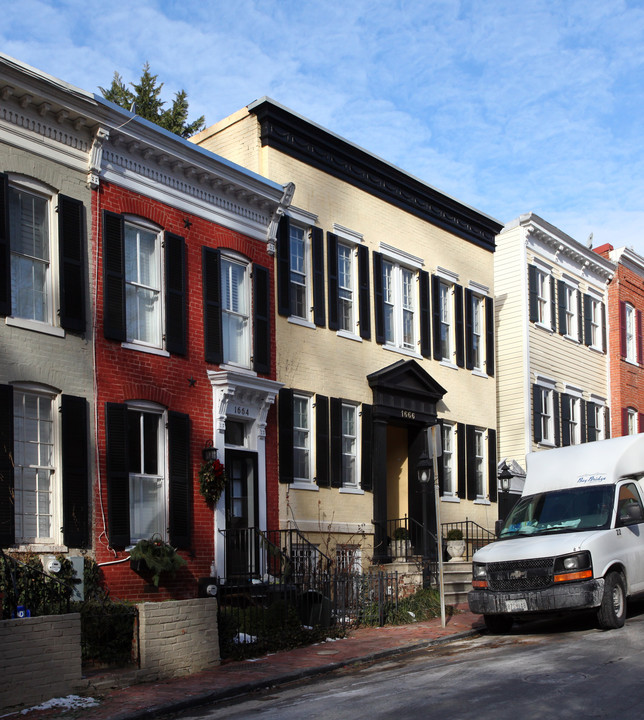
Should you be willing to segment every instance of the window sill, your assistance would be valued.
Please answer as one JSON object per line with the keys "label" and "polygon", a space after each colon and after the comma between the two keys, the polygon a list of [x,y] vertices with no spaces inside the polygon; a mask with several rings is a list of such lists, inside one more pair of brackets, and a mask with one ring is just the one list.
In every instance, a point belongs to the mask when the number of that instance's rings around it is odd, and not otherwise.
{"label": "window sill", "polygon": [[563,335],[564,339],[568,341],[576,344],[580,344],[580,342],[578,338],[574,336],[571,336],[567,334]]}
{"label": "window sill", "polygon": [[70,549],[66,546],[53,543],[27,543],[25,544],[19,543],[11,547],[12,552],[24,553],[51,554],[67,553]]}
{"label": "window sill", "polygon": [[10,326],[63,338],[65,337],[65,330],[62,328],[53,326],[49,324],[22,318],[10,317],[6,317],[5,324]]}
{"label": "window sill", "polygon": [[489,377],[484,371],[476,369],[473,369],[471,374],[474,376],[479,377],[486,379],[490,378]]}
{"label": "window sill", "polygon": [[491,501],[487,498],[477,498],[472,502],[476,505],[491,505]]}
{"label": "window sill", "polygon": [[164,350],[157,348],[141,345],[134,343],[126,342],[121,344],[122,348],[146,353],[164,357],[170,357],[170,353]]}
{"label": "window sill", "polygon": [[458,496],[454,495],[442,495],[440,499],[441,499],[442,502],[453,503],[460,503],[460,499]]}
{"label": "window sill", "polygon": [[356,487],[342,487],[338,490],[342,494],[365,495],[365,491],[360,488]]}
{"label": "window sill", "polygon": [[362,338],[355,334],[344,330],[337,331],[337,336],[350,340],[358,342],[363,342]]}
{"label": "window sill", "polygon": [[448,369],[459,370],[458,366],[450,361],[446,360],[441,360],[439,364],[443,367],[450,368]]}
{"label": "window sill", "polygon": [[318,492],[320,488],[315,482],[295,481],[289,485],[291,489]]}
{"label": "window sill", "polygon": [[541,441],[537,443],[538,447],[548,448],[552,448],[556,447],[555,443],[551,441]]}
{"label": "window sill", "polygon": [[554,332],[551,326],[537,321],[538,322],[534,322],[535,327],[537,327],[549,333],[550,334],[554,334]]}
{"label": "window sill", "polygon": [[606,354],[602,347],[592,345],[588,345],[590,346],[586,346],[593,352],[595,352],[599,354],[604,355]]}
{"label": "window sill", "polygon": [[382,346],[384,350],[397,353],[417,359],[422,360],[422,356],[418,353],[414,351],[408,349],[402,348],[389,344],[385,344]]}
{"label": "window sill", "polygon": [[624,362],[628,363],[628,364],[638,368],[640,367],[639,363],[636,361],[626,357],[622,359],[624,360]]}
{"label": "window sill", "polygon": [[295,316],[288,316],[288,322],[292,324],[311,329],[315,329],[316,327],[314,323],[303,318]]}

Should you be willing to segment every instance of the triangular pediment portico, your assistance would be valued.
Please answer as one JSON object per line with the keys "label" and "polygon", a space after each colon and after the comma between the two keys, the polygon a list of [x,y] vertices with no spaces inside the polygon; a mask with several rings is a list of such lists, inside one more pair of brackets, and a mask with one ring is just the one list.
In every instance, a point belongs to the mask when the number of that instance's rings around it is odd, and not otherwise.
{"label": "triangular pediment portico", "polygon": [[368,381],[373,393],[373,403],[374,411],[377,415],[384,416],[394,422],[404,422],[415,421],[424,424],[432,424],[436,422],[436,405],[446,393],[446,390],[423,369],[415,359],[399,361],[367,376]]}

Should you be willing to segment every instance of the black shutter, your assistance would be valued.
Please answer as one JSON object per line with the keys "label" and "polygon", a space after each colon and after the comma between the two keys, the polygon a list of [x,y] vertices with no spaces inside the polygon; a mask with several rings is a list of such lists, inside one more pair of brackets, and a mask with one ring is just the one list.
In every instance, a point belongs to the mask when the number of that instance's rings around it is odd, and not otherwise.
{"label": "black shutter", "polygon": [[464,367],[464,323],[463,300],[463,287],[455,283],[454,290],[455,332],[455,340],[456,362],[458,367]]}
{"label": "black shutter", "polygon": [[610,439],[611,435],[611,427],[610,408],[606,407],[604,409],[605,437]]}
{"label": "black shutter", "polygon": [[367,246],[359,245],[357,249],[358,251],[358,277],[359,299],[359,333],[361,338],[367,340],[371,339],[370,310],[370,298],[369,287],[370,283],[369,260],[369,254]]}
{"label": "black shutter", "polygon": [[330,481],[329,430],[329,401],[328,397],[321,395],[316,395],[315,399],[316,427],[315,437],[316,479],[317,484],[321,487],[329,487]]}
{"label": "black shutter", "polygon": [[569,446],[571,443],[570,431],[571,407],[572,397],[566,394],[561,394],[561,427],[562,435],[561,437],[563,446]]}
{"label": "black shutter", "polygon": [[338,302],[338,268],[337,245],[337,237],[334,233],[327,232],[327,264],[328,286],[328,327],[332,330],[339,330]]}
{"label": "black shutter", "polygon": [[288,317],[291,313],[290,306],[290,220],[288,216],[283,215],[279,223],[277,235],[277,273],[278,295],[278,314]]}
{"label": "black shutter", "polygon": [[176,548],[185,550],[190,548],[192,492],[192,480],[190,456],[190,419],[188,415],[170,411],[168,415],[168,465],[169,501],[169,536],[170,544]]}
{"label": "black shutter", "polygon": [[10,242],[9,219],[9,202],[8,179],[5,173],[0,173],[0,315],[6,316],[11,314],[11,291],[10,268]]}
{"label": "black shutter", "polygon": [[485,328],[486,338],[485,342],[486,352],[486,372],[488,376],[493,377],[495,373],[495,329],[494,300],[490,297],[485,297]]}
{"label": "black shutter", "polygon": [[496,429],[488,429],[487,434],[488,486],[490,502],[497,502],[497,464],[496,441]]}
{"label": "black shutter", "polygon": [[558,318],[558,331],[560,335],[564,335],[570,330],[567,328],[566,311],[566,283],[562,280],[558,280],[557,283]]}
{"label": "black shutter", "polygon": [[14,467],[13,463],[14,445],[13,396],[13,387],[9,385],[0,385],[0,548],[7,548],[15,543],[14,477]]}
{"label": "black shutter", "polygon": [[203,295],[204,307],[204,331],[205,359],[208,363],[219,364],[223,363],[223,347],[221,305],[220,251],[203,246],[202,252]]}
{"label": "black shutter", "polygon": [[127,406],[123,404],[106,403],[107,478],[108,500],[108,529],[110,546],[114,548],[125,548],[131,543],[130,528],[129,470],[128,465],[129,456],[128,447]]}
{"label": "black shutter", "polygon": [[628,432],[628,418],[629,416],[627,408],[622,408],[621,412],[622,426],[622,430],[621,435],[626,437],[629,433]]}
{"label": "black shutter", "polygon": [[270,271],[265,267],[254,263],[253,268],[254,320],[253,327],[253,368],[255,372],[268,375],[271,371],[271,323],[270,319],[271,303]]}
{"label": "black shutter", "polygon": [[441,341],[441,319],[440,296],[440,279],[436,276],[432,276],[431,281],[432,303],[433,342],[433,358],[438,361],[442,360]]}
{"label": "black shutter", "polygon": [[626,358],[627,354],[626,322],[626,304],[623,300],[619,302],[620,330],[620,353],[622,358]]}
{"label": "black shutter", "polygon": [[89,519],[89,478],[88,451],[89,443],[88,404],[86,398],[63,395],[61,401],[62,471],[63,525],[64,542],[68,547],[79,548],[87,548],[89,537],[88,527]]}
{"label": "black shutter", "polygon": [[459,498],[464,499],[467,493],[466,488],[466,427],[464,423],[457,423],[457,493]]}
{"label": "black shutter", "polygon": [[528,265],[528,272],[529,294],[529,318],[531,322],[538,322],[538,300],[537,277],[537,268],[533,265]]}
{"label": "black shutter", "polygon": [[475,427],[471,425],[466,425],[466,431],[465,435],[466,439],[466,469],[467,497],[470,501],[477,499],[475,449]]}
{"label": "black shutter", "polygon": [[[592,343],[592,299],[590,295],[584,293],[583,298],[584,311],[583,334],[583,342],[586,346],[590,346]],[[580,340],[582,340],[582,336],[580,334]]]}
{"label": "black shutter", "polygon": [[533,438],[535,443],[539,443],[542,439],[542,433],[541,418],[543,409],[542,406],[542,388],[536,384],[532,386],[533,404]]}
{"label": "black shutter", "polygon": [[584,444],[587,440],[587,434],[586,401],[582,399],[580,401],[579,424],[580,422],[580,442]]}
{"label": "black shutter", "polygon": [[282,483],[293,483],[293,390],[288,388],[283,388],[279,390],[278,403],[279,435],[279,481]]}
{"label": "black shutter", "polygon": [[605,303],[602,302],[600,306],[601,308],[601,313],[602,335],[602,350],[605,354],[607,350],[607,338],[606,315],[606,310]]}
{"label": "black shutter", "polygon": [[324,241],[322,228],[312,226],[311,231],[312,280],[313,286],[313,319],[316,326],[320,327],[324,327],[326,322],[325,299],[324,266]]}
{"label": "black shutter", "polygon": [[550,275],[550,319],[551,329],[553,333],[556,332],[557,327],[556,298],[556,282],[554,276]]}
{"label": "black shutter", "polygon": [[86,327],[85,286],[85,274],[84,270],[86,259],[85,244],[85,209],[83,203],[75,199],[59,194],[58,203],[59,252],[60,276],[60,321],[61,327],[69,331],[84,332]]}
{"label": "black shutter", "polygon": [[372,421],[373,413],[371,405],[363,403],[361,409],[361,487],[363,491],[372,491],[373,487],[372,468],[373,442],[373,425]]}
{"label": "black shutter", "polygon": [[425,271],[419,271],[419,278],[420,316],[420,351],[422,356],[426,358],[431,358],[431,323],[430,300],[430,288],[429,273]]}
{"label": "black shutter", "polygon": [[[446,456],[444,452],[437,459],[439,470],[438,478],[439,486],[439,496],[442,497],[445,491],[445,460]],[[438,420],[439,430],[440,435],[441,439],[441,447],[444,447],[444,437],[443,430],[444,424],[442,420]]]}
{"label": "black shutter", "polygon": [[103,211],[103,256],[104,306],[103,331],[106,338],[123,342],[126,340],[125,301],[124,237],[124,221],[122,216],[108,211]]}
{"label": "black shutter", "polygon": [[583,343],[583,334],[584,330],[583,317],[583,312],[582,295],[580,290],[578,288],[577,293],[577,338],[578,342]]}
{"label": "black shutter", "polygon": [[375,339],[378,344],[385,344],[385,338],[384,304],[383,285],[383,280],[382,257],[381,253],[373,252],[373,270],[374,276],[373,280],[374,290],[374,307],[375,329]]}
{"label": "black shutter", "polygon": [[330,454],[331,486],[335,488],[342,488],[342,401],[338,398],[330,398]]}
{"label": "black shutter", "polygon": [[637,353],[637,363],[641,365],[643,360],[642,345],[642,314],[641,310],[636,310],[636,337],[637,345],[636,343]]}
{"label": "black shutter", "polygon": [[552,403],[554,415],[554,421],[555,443],[556,446],[559,447],[561,443],[561,436],[560,413],[560,395],[557,391],[553,391],[552,398]]}
{"label": "black shutter", "polygon": [[586,410],[587,441],[590,442],[597,440],[596,413],[596,408],[598,407],[595,403],[589,402],[585,402]]}
{"label": "black shutter", "polygon": [[168,352],[180,355],[187,355],[187,309],[185,241],[181,236],[165,232],[165,269],[166,291],[166,348]]}
{"label": "black shutter", "polygon": [[465,289],[465,306],[464,310],[465,320],[465,367],[470,370],[472,370],[474,366],[473,357],[474,344],[473,331],[473,322],[472,291],[468,289]]}

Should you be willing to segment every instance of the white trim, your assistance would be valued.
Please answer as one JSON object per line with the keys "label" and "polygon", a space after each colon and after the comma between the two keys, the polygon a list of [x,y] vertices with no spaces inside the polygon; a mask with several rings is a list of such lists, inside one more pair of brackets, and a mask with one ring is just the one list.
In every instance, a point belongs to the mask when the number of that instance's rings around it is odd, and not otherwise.
{"label": "white trim", "polygon": [[381,242],[379,246],[379,250],[382,255],[391,261],[409,268],[421,269],[424,267],[424,263],[423,259],[389,245]]}
{"label": "white trim", "polygon": [[66,332],[63,328],[46,323],[41,322],[19,317],[7,316],[5,320],[6,325],[63,338],[66,336]]}
{"label": "white trim", "polygon": [[471,289],[475,294],[489,296],[489,287],[479,283],[475,281],[470,280],[469,285],[469,289]]}
{"label": "white trim", "polygon": [[285,214],[297,224],[305,226],[315,226],[318,221],[318,215],[298,207],[290,205]]}
{"label": "white trim", "polygon": [[286,321],[292,324],[311,329],[315,330],[316,326],[314,322],[305,319],[298,316],[290,315]]}
{"label": "white trim", "polygon": [[364,238],[363,234],[358,232],[334,223],[333,226],[333,231],[337,236],[355,244],[361,244],[364,242]]}
{"label": "white trim", "polygon": [[438,277],[448,282],[448,283],[455,284],[459,282],[459,274],[441,267],[437,266],[434,274]]}

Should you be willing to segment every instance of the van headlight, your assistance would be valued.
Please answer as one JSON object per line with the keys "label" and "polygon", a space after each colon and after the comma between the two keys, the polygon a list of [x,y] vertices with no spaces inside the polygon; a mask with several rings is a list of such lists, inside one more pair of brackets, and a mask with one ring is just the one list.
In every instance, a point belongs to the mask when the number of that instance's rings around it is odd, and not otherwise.
{"label": "van headlight", "polygon": [[554,566],[554,582],[566,582],[593,578],[591,555],[588,551],[585,551],[559,557],[555,559]]}
{"label": "van headlight", "polygon": [[472,566],[472,586],[476,588],[487,588],[487,572],[485,563],[480,563],[474,562]]}

